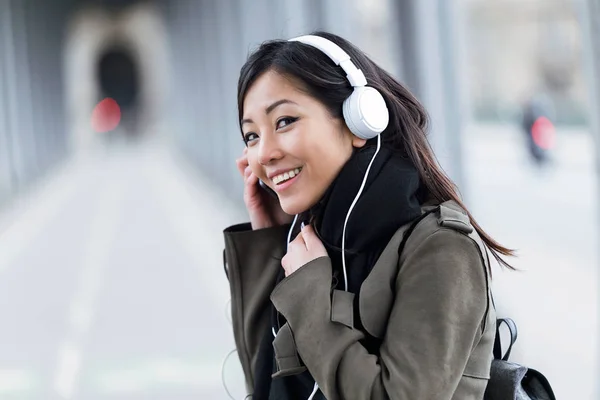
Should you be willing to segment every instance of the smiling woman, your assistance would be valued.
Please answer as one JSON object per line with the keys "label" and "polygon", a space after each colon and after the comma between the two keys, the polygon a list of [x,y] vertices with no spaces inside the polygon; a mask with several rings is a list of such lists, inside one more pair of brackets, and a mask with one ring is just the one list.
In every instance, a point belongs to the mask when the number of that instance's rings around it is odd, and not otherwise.
{"label": "smiling woman", "polygon": [[[363,147],[366,141],[353,135],[341,120],[332,118],[327,109],[316,99],[303,92],[286,76],[274,71],[268,71],[255,81],[244,100],[244,116],[241,122],[244,140],[248,146],[247,157],[252,173],[269,185],[278,194],[282,209],[288,214],[293,215],[298,214],[308,209],[320,199],[351,155],[354,148]],[[296,169],[301,173],[296,176]]]}
{"label": "smiling woman", "polygon": [[[275,40],[263,43],[241,69],[238,85],[239,126],[246,146],[236,164],[244,180],[244,200],[251,221],[225,229],[225,259],[232,297],[232,319],[237,350],[245,374],[247,388],[253,399],[398,399],[482,399],[489,379],[495,328],[495,312],[491,303],[488,251],[508,267],[501,256],[513,254],[489,237],[478,225],[459,199],[455,186],[437,164],[426,139],[427,113],[408,90],[349,42],[331,33],[319,32],[287,41]],[[277,193],[274,199],[259,186],[261,181]]]}

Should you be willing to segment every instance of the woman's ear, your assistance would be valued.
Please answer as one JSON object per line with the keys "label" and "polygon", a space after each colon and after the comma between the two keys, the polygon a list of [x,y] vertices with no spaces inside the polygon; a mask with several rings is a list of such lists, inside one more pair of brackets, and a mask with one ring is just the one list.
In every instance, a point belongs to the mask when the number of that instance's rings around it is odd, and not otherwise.
{"label": "woman's ear", "polygon": [[352,133],[348,127],[344,124],[343,124],[342,128],[343,130],[343,134],[347,137],[345,138],[350,138],[353,148],[363,148],[367,141],[368,140],[362,139]]}
{"label": "woman's ear", "polygon": [[352,135],[352,146],[355,148],[362,148],[367,142],[367,140],[365,139],[360,138],[354,135]]}

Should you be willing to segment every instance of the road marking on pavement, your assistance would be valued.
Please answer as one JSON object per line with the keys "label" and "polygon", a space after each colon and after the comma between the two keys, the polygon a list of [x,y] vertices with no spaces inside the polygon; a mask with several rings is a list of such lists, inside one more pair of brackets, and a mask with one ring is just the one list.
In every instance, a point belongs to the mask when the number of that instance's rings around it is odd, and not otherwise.
{"label": "road marking on pavement", "polygon": [[55,388],[60,396],[66,399],[72,398],[78,372],[81,366],[81,353],[78,343],[72,340],[66,340],[61,346],[59,351],[57,371],[58,371],[55,382]]}
{"label": "road marking on pavement", "polygon": [[101,190],[97,198],[96,210],[91,224],[89,237],[86,243],[76,291],[69,312],[68,333],[59,351],[54,387],[57,393],[64,399],[73,399],[78,377],[82,366],[82,341],[89,330],[93,319],[93,307],[102,283],[103,277],[109,262],[108,257],[113,244],[120,216],[124,187],[124,183],[117,173],[109,169],[105,178],[108,182]]}
{"label": "road marking on pavement", "polygon": [[31,371],[18,369],[0,369],[0,397],[4,399],[9,395],[32,395],[39,387],[39,382],[36,382],[34,375]]}

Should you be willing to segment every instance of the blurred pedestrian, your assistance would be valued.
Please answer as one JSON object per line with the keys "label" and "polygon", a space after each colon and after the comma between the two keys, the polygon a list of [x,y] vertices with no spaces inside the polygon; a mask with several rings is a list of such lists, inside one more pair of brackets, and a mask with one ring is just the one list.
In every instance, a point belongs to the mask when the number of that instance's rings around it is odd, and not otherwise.
{"label": "blurred pedestrian", "polygon": [[556,132],[553,120],[554,120],[552,110],[549,99],[542,95],[534,96],[525,103],[522,110],[522,115],[521,126],[524,133],[528,151],[537,166],[546,166],[551,160],[551,154],[554,149],[556,140]]}

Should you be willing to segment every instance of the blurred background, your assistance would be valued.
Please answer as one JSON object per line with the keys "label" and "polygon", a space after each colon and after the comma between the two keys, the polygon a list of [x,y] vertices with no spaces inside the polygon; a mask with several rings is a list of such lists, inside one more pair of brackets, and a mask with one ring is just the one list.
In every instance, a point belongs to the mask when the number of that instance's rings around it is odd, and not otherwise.
{"label": "blurred background", "polygon": [[292,37],[318,29],[329,30],[351,40],[408,86],[428,108],[432,120],[430,140],[442,165],[459,186],[464,199],[484,229],[504,245],[517,249],[519,257],[511,261],[520,271],[510,272],[494,267],[494,290],[499,315],[513,317],[521,330],[511,359],[544,372],[560,399],[598,399],[598,266],[598,175],[600,71],[600,2],[593,0],[159,0],[0,0],[0,399],[227,399],[230,395],[239,400],[245,397],[241,369],[236,354],[226,357],[234,347],[230,324],[228,284],[222,267],[223,228],[248,219],[242,202],[242,182],[233,163],[243,150],[236,109],[237,74],[247,55],[265,39]]}

